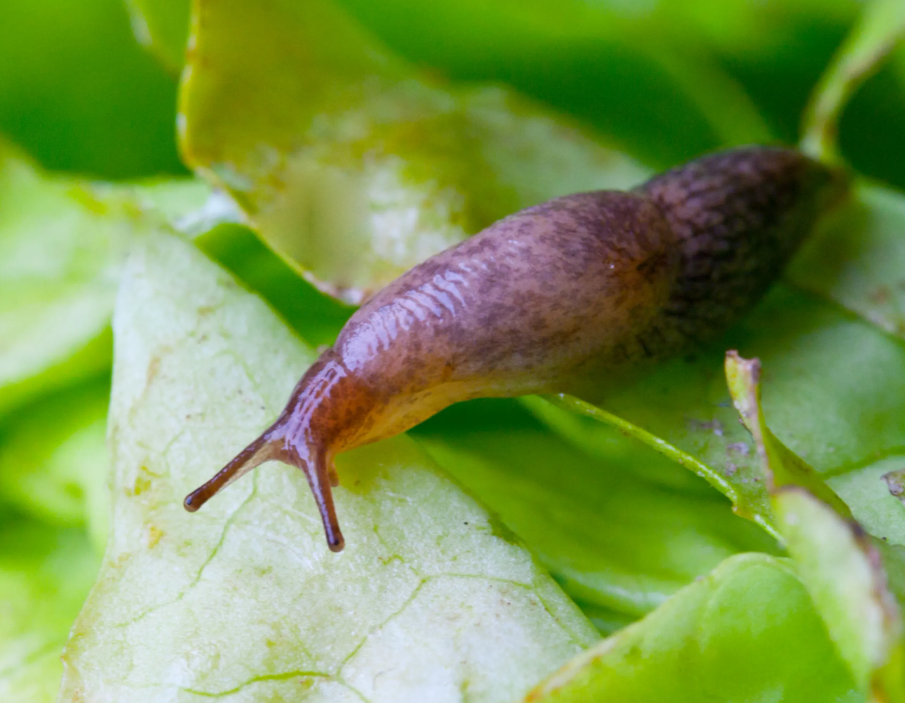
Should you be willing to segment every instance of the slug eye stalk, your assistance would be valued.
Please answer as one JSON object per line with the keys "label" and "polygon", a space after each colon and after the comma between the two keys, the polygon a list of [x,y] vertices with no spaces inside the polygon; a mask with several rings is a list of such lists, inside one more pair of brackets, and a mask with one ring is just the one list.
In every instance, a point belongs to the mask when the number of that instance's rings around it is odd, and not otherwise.
{"label": "slug eye stalk", "polygon": [[336,513],[331,487],[338,486],[338,476],[332,466],[328,467],[323,452],[315,452],[312,457],[305,446],[301,452],[298,445],[285,433],[285,413],[274,425],[251,443],[208,481],[184,498],[184,508],[190,512],[195,512],[214,496],[229,485],[264,462],[274,460],[299,468],[305,475],[319,510],[329,548],[335,552],[341,551],[345,544]]}

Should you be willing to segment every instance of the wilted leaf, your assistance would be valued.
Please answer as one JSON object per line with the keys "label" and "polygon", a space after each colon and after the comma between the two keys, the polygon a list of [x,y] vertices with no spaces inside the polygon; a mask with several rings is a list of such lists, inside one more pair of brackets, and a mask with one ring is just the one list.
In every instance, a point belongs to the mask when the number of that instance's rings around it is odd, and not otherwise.
{"label": "wilted leaf", "polygon": [[77,622],[67,649],[62,701],[154,701],[166,698],[220,695],[237,701],[284,697],[295,700],[418,701],[466,696],[485,701],[509,701],[594,638],[594,631],[522,547],[495,533],[493,521],[480,506],[434,469],[429,459],[403,437],[340,456],[337,504],[348,546],[340,555],[328,551],[314,504],[302,472],[278,464],[261,467],[194,515],[184,512],[181,499],[277,413],[312,355],[258,299],[239,290],[232,280],[185,242],[164,235],[151,239],[131,259],[118,300],[115,320],[116,358],[111,415],[113,521],[102,573]]}
{"label": "wilted leaf", "polygon": [[690,703],[721,701],[780,701],[784,703],[863,702],[848,671],[833,646],[807,592],[786,562],[762,554],[733,556],[707,576],[681,590],[651,614],[579,655],[530,693],[525,703],[586,703],[590,701],[620,701]]}
{"label": "wilted leaf", "polygon": [[71,625],[95,577],[100,559],[92,548],[83,530],[57,529],[25,520],[18,516],[3,514],[0,518],[0,699],[6,703],[50,703],[56,699],[62,671],[60,656]]}
{"label": "wilted leaf", "polygon": [[227,188],[248,213],[265,240],[329,292],[356,303],[421,260],[457,242],[503,216],[556,195],[588,189],[630,185],[642,179],[645,171],[627,158],[601,146],[577,128],[502,88],[452,88],[426,78],[382,48],[329,0],[310,0],[300,5],[286,0],[211,2],[197,0],[193,25],[193,46],[184,79],[181,99],[182,143],[187,160],[204,175]]}

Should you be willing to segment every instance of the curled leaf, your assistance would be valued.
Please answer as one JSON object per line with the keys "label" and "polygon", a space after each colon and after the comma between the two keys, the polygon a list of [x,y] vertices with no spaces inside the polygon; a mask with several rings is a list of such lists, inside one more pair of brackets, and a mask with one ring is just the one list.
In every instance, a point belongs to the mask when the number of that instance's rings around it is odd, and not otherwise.
{"label": "curled leaf", "polygon": [[888,487],[890,494],[905,502],[905,469],[898,469],[889,472],[882,475],[882,479],[884,480]]}
{"label": "curled leaf", "polygon": [[787,485],[777,490],[772,500],[779,526],[798,571],[826,625],[832,639],[861,689],[872,694],[872,700],[886,702],[905,701],[905,663],[900,610],[887,585],[887,578],[879,553],[867,534],[854,521],[848,521],[804,489]]}

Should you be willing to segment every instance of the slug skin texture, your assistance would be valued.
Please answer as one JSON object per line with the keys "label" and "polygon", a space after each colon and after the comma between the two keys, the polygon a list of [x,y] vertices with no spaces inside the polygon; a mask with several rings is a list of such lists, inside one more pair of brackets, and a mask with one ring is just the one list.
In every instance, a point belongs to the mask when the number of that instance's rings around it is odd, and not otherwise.
{"label": "slug skin texture", "polygon": [[844,175],[791,149],[751,146],[706,156],[657,176],[632,191],[597,191],[560,197],[510,215],[472,237],[414,267],[369,300],[349,320],[334,343],[301,378],[278,420],[213,478],[186,498],[185,507],[192,512],[231,482],[266,460],[278,460],[303,469],[318,505],[330,548],[339,552],[344,544],[330,490],[339,483],[332,461],[338,453],[403,432],[451,404],[473,398],[574,391],[590,378],[619,378],[645,364],[673,356],[723,332],[763,295],[816,223],[847,192]]}

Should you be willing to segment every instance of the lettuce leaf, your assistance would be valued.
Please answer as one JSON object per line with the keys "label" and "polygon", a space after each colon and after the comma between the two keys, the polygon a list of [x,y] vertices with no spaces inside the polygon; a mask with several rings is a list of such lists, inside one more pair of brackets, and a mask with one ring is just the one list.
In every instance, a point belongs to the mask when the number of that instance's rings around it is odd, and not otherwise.
{"label": "lettuce leaf", "polygon": [[61,701],[139,701],[214,695],[236,701],[278,697],[308,700],[416,701],[463,695],[486,701],[509,701],[523,694],[535,681],[594,640],[594,630],[522,546],[498,531],[484,509],[436,470],[431,461],[403,436],[338,457],[342,486],[335,494],[348,545],[342,554],[329,553],[303,474],[282,464],[262,467],[193,516],[182,509],[181,497],[206,478],[278,411],[313,355],[260,301],[247,293],[192,246],[170,235],[149,238],[130,259],[114,314],[115,358],[111,422],[113,518],[100,577],[75,625],[66,652]]}

